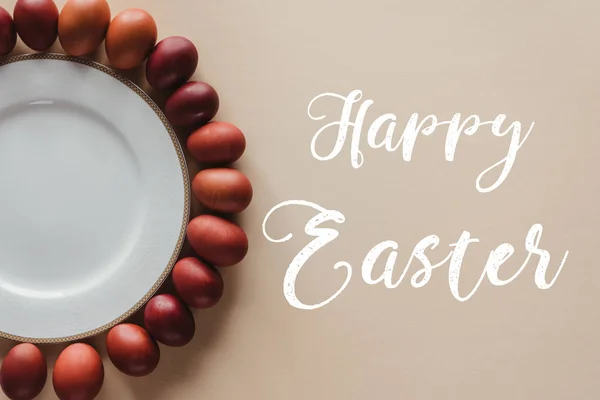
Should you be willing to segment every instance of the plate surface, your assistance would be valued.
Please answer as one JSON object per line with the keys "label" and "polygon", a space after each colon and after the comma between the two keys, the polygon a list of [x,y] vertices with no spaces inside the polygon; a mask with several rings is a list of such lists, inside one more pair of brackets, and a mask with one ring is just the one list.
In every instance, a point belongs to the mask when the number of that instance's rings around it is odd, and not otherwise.
{"label": "plate surface", "polygon": [[160,286],[169,273],[181,249],[189,214],[189,180],[183,153],[173,130],[160,110],[143,91],[105,66],[82,59],[56,54],[38,54],[11,58],[0,62],[0,335],[14,340],[34,342],[61,342],[79,339],[99,333],[124,320],[141,307]]}

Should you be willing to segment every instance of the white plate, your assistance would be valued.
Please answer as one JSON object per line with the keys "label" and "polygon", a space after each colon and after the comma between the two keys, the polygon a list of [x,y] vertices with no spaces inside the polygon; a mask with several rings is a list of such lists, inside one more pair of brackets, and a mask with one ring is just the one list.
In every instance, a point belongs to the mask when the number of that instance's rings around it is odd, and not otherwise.
{"label": "white plate", "polygon": [[0,335],[14,340],[34,342],[61,342],[79,339],[99,333],[127,318],[147,301],[167,277],[181,249],[189,214],[189,181],[184,157],[176,136],[160,110],[142,90],[107,67],[82,59],[54,54],[37,54],[12,58],[0,62]]}

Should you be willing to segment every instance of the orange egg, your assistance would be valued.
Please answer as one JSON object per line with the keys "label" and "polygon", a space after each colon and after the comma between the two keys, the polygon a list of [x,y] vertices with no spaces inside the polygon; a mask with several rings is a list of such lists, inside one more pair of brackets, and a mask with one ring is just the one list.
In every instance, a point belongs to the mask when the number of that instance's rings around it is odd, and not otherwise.
{"label": "orange egg", "polygon": [[115,68],[125,70],[135,68],[142,64],[152,51],[156,43],[157,37],[157,26],[151,15],[146,11],[139,9],[128,9],[118,14],[109,25],[105,41],[106,54],[110,62]]}
{"label": "orange egg", "polygon": [[188,225],[187,232],[187,237],[191,246],[195,251],[199,257],[216,266],[221,267],[226,267],[231,266],[240,262],[244,259],[248,251],[248,239],[246,233],[239,225],[219,217],[207,214],[198,216],[191,220]]}
{"label": "orange egg", "polygon": [[235,169],[229,168],[211,168],[200,171],[192,181],[192,191],[197,200],[203,205],[215,211],[225,213],[239,213],[246,209],[249,205],[253,196],[253,191],[251,183],[247,177],[241,172]]}
{"label": "orange egg", "polygon": [[110,22],[111,14],[110,8],[106,0],[68,0],[64,6],[59,16],[58,25],[58,34],[59,40],[64,50],[69,54],[76,56],[80,56],[91,53],[101,44],[105,36]]}
{"label": "orange egg", "polygon": [[243,154],[246,148],[246,140],[244,135],[240,129],[234,125],[221,121],[214,121],[202,126],[191,134],[187,140],[187,147],[191,155],[197,160],[202,163],[209,164],[222,164],[220,165],[230,164],[238,160]]}
{"label": "orange egg", "polygon": [[55,392],[60,400],[94,399],[100,393],[104,378],[104,370],[101,358],[95,349],[89,345],[81,343],[76,343],[69,346],[62,351],[58,357],[55,364],[53,374],[53,384]]}

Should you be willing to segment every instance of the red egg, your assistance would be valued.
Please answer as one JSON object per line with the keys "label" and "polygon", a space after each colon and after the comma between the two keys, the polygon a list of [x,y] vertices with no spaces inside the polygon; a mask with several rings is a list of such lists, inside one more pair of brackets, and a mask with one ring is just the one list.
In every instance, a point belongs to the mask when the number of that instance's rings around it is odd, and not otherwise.
{"label": "red egg", "polygon": [[251,202],[253,195],[253,190],[249,179],[241,172],[235,169],[229,168],[210,168],[201,171],[195,176],[192,182],[192,191],[196,199],[203,205],[209,209],[224,213],[239,213],[246,209]]}
{"label": "red egg", "polygon": [[160,351],[156,342],[144,328],[133,324],[125,323],[117,325],[110,330],[106,339],[106,347],[108,355],[110,359],[118,370],[125,374],[136,377],[146,376],[152,372],[158,365],[160,358]]}
{"label": "red egg", "polygon": [[45,384],[47,377],[47,367],[45,358],[39,348],[32,344],[25,343],[14,346],[5,357],[0,368],[0,386],[7,397],[12,400],[32,400],[41,392]]}
{"label": "red egg", "polygon": [[55,3],[51,0],[17,0],[15,5],[13,14],[16,31],[24,44],[33,50],[38,51],[44,51],[51,47],[57,39],[59,12]]}
{"label": "red egg", "polygon": [[9,54],[15,47],[17,39],[16,31],[13,19],[9,12],[5,8],[0,7],[0,57]]}
{"label": "red egg", "polygon": [[89,345],[81,343],[76,343],[69,346],[62,351],[58,357],[55,364],[53,374],[53,384],[55,392],[60,400],[92,400],[99,394],[104,380],[104,369],[101,358],[97,351]]}
{"label": "red egg", "polygon": [[204,82],[197,81],[193,81],[185,84],[173,93],[167,100],[165,104],[165,115],[173,125],[181,127],[198,127],[207,123],[216,115],[219,107],[219,97],[215,89],[210,85]]}
{"label": "red egg", "polygon": [[147,304],[144,311],[144,324],[149,333],[158,341],[168,346],[177,347],[183,346],[191,341],[195,333],[195,325],[194,318],[190,310],[180,301],[175,296],[168,294],[161,294],[152,298]]}
{"label": "red egg", "polygon": [[210,215],[201,215],[191,220],[187,229],[187,237],[191,246],[201,258],[216,266],[223,267],[231,266],[238,263],[244,259],[248,250],[248,239],[243,229],[238,225],[222,218]]}
{"label": "red egg", "polygon": [[246,141],[244,135],[239,128],[227,122],[213,121],[199,128],[190,135],[187,140],[187,146],[190,153],[197,160],[202,163],[209,164],[230,164],[238,160],[244,153],[246,146]]}
{"label": "red egg", "polygon": [[173,89],[184,84],[194,73],[198,64],[198,53],[196,48],[192,42],[186,38],[179,36],[171,36],[160,41],[156,46],[148,58],[146,65],[146,77],[149,84],[156,90],[162,90]]}
{"label": "red egg", "polygon": [[203,309],[211,307],[217,304],[223,295],[224,287],[223,279],[217,269],[209,265],[194,257],[188,257],[180,260],[175,264],[172,273],[172,278],[175,289],[181,298],[190,306],[194,308]]}

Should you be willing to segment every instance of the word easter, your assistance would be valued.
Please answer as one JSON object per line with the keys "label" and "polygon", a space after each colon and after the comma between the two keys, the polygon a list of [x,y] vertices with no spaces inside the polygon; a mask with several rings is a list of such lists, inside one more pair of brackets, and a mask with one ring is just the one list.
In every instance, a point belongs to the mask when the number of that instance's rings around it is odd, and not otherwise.
{"label": "word easter", "polygon": [[[461,113],[456,113],[450,121],[439,121],[435,115],[428,115],[419,122],[419,117],[418,113],[413,113],[409,119],[400,138],[394,139],[396,127],[396,115],[388,113],[377,117],[369,127],[366,134],[368,146],[373,149],[384,148],[389,152],[393,152],[402,147],[403,160],[407,162],[411,160],[418,133],[429,136],[438,128],[447,125],[445,144],[445,159],[450,162],[454,160],[459,138],[462,134],[469,136],[474,135],[482,126],[491,125],[491,132],[496,137],[503,137],[510,134],[510,141],[506,156],[480,173],[476,180],[476,187],[479,192],[484,193],[491,192],[497,188],[504,182],[514,165],[518,152],[529,136],[534,126],[533,121],[526,133],[522,137],[522,124],[518,121],[512,122],[506,129],[501,130],[507,115],[499,114],[493,121],[483,121],[476,115],[470,115],[461,122]],[[313,98],[308,105],[308,114],[311,119],[317,121],[323,120],[326,116],[322,115],[315,116],[312,110],[315,106],[316,101],[326,98],[332,98],[342,100],[343,104],[340,118],[321,127],[315,134],[311,142],[311,152],[313,157],[321,162],[333,159],[340,154],[347,139],[349,127],[353,127],[350,142],[350,156],[351,164],[356,170],[364,164],[364,156],[360,149],[364,121],[369,108],[374,104],[373,100],[366,100],[361,103],[354,121],[350,120],[354,105],[362,99],[362,91],[354,90],[346,97],[333,93],[323,93]],[[317,142],[329,128],[337,128],[337,138],[333,147],[328,154],[321,155],[316,151]],[[489,187],[482,186],[481,182],[484,177],[498,166],[503,166],[499,176]],[[380,131],[387,123],[385,134],[381,139]]]}
{"label": "word easter", "polygon": [[[425,253],[427,249],[434,249],[440,244],[440,238],[434,234],[424,238],[415,245],[400,277],[394,280],[393,274],[398,254],[398,243],[389,240],[378,243],[368,252],[362,263],[362,279],[367,284],[373,285],[383,282],[387,288],[397,288],[403,280],[415,259],[420,263],[420,268],[414,272],[411,278],[411,284],[415,289],[425,286],[431,278],[433,270],[448,262],[448,280],[451,293],[458,301],[463,302],[471,298],[486,277],[494,286],[503,286],[513,281],[527,266],[532,255],[539,257],[535,272],[535,284],[540,290],[552,287],[563,268],[569,252],[565,252],[563,259],[554,277],[548,282],[546,275],[550,260],[550,252],[539,247],[543,229],[542,224],[534,224],[526,235],[524,247],[528,254],[519,270],[509,279],[500,279],[498,273],[500,268],[514,253],[514,247],[508,243],[502,243],[491,251],[476,286],[464,297],[459,292],[459,282],[463,259],[469,244],[480,242],[467,231],[463,231],[458,240],[450,245],[451,249],[447,256],[440,262],[433,265]],[[308,305],[301,302],[296,295],[295,282],[301,270],[309,259],[317,252],[340,235],[337,229],[320,227],[321,224],[333,221],[342,225],[345,221],[345,216],[339,211],[326,209],[316,204],[301,200],[291,200],[280,203],[270,210],[263,222],[263,234],[270,242],[281,243],[292,239],[292,233],[280,239],[273,239],[266,231],[266,225],[273,212],[288,206],[301,206],[310,207],[320,212],[305,224],[305,233],[314,239],[301,250],[293,259],[285,275],[283,287],[285,297],[289,304],[298,309],[311,310],[325,306],[339,296],[350,283],[353,272],[353,266],[345,261],[338,261],[333,269],[346,268],[346,277],[340,288],[327,299],[317,304]],[[384,252],[388,252],[383,273],[377,277],[372,277],[375,264]]]}

